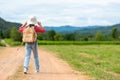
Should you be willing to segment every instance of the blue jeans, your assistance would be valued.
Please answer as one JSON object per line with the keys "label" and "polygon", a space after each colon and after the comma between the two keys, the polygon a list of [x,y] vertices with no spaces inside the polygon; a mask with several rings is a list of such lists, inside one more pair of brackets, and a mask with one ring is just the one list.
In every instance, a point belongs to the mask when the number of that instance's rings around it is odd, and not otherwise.
{"label": "blue jeans", "polygon": [[25,46],[25,50],[26,54],[24,62],[24,72],[27,72],[28,70],[29,60],[30,62],[31,51],[33,51],[34,58],[35,64],[35,69],[38,73],[39,69],[39,64],[38,51],[38,46],[37,42],[32,42],[34,43],[26,43]]}

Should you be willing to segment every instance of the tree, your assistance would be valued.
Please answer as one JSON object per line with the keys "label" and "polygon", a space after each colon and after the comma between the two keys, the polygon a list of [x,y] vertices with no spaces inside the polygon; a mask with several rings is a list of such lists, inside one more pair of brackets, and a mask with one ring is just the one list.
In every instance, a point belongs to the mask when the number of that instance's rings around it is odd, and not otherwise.
{"label": "tree", "polygon": [[119,29],[115,28],[113,29],[112,30],[112,38],[114,39],[118,39],[118,30]]}
{"label": "tree", "polygon": [[63,35],[59,33],[58,33],[54,36],[54,40],[59,41],[63,40]]}
{"label": "tree", "polygon": [[79,40],[79,36],[76,35],[76,33],[68,33],[64,35],[64,39],[67,40],[73,41],[78,40]]}
{"label": "tree", "polygon": [[46,33],[48,34],[46,35],[48,40],[54,40],[54,37],[56,33],[54,30],[50,30]]}
{"label": "tree", "polygon": [[90,40],[86,37],[85,36],[84,41],[87,41]]}
{"label": "tree", "polygon": [[2,29],[1,31],[0,29],[0,39],[4,38],[3,33]]}
{"label": "tree", "polygon": [[44,33],[39,33],[37,38],[40,40],[46,40],[46,34]]}
{"label": "tree", "polygon": [[80,41],[81,37],[80,38],[80,33],[76,31],[76,32],[73,33],[74,37],[75,42],[76,41]]}
{"label": "tree", "polygon": [[101,33],[103,32],[98,31],[95,36],[95,40],[100,41],[101,41],[105,40],[105,36]]}
{"label": "tree", "polygon": [[10,30],[7,30],[3,31],[3,34],[4,38],[10,38]]}
{"label": "tree", "polygon": [[22,39],[22,38],[20,31],[19,33],[16,27],[13,27],[11,30],[10,38],[15,41],[21,41]]}

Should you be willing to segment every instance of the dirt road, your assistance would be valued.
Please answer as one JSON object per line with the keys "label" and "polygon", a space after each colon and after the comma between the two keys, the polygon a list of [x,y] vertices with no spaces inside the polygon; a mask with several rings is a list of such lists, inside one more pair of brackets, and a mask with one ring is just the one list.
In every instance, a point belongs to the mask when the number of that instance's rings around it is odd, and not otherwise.
{"label": "dirt road", "polygon": [[[0,47],[0,80],[91,80],[87,78],[89,77],[84,76],[78,72],[74,70],[70,67],[69,66],[68,64],[60,59],[59,59],[52,54],[44,50],[39,47],[39,54],[40,66],[41,64],[40,68],[40,72],[39,73],[35,73],[34,70],[34,62],[33,55],[31,56],[29,72],[28,73],[26,76],[22,76],[26,74],[21,73],[23,74],[19,74],[19,72],[17,72],[19,68],[19,66],[22,66],[23,65],[24,55],[25,57],[24,51],[24,47],[19,47],[19,51],[17,48],[18,47]],[[16,77],[13,76],[16,75],[20,75]],[[7,78],[11,76],[11,79]]]}

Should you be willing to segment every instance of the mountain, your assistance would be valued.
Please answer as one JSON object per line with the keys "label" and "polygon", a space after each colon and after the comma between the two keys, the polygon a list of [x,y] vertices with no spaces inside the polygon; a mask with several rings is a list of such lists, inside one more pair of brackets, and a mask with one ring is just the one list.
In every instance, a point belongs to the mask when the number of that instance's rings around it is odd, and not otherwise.
{"label": "mountain", "polygon": [[[62,26],[45,26],[45,28],[47,31],[50,30],[55,30],[56,32],[67,33],[74,32],[85,33],[90,34],[88,33],[93,33],[93,34],[97,32],[98,31],[100,31],[104,33],[110,33],[108,32],[112,31],[113,28],[118,28],[116,29],[120,30],[120,24],[114,24],[116,25],[106,26],[93,26],[79,27],[72,26],[68,25]],[[3,30],[10,29],[10,28],[15,26],[15,27],[19,28],[18,27],[22,25],[19,23],[12,22],[6,21],[0,17],[0,31]]]}
{"label": "mountain", "polygon": [[13,22],[6,21],[0,17],[0,31],[3,30],[10,29],[12,27],[17,27],[17,28],[22,24]]}
{"label": "mountain", "polygon": [[111,32],[113,28],[117,28],[120,32],[120,24],[114,24],[116,25],[106,26],[89,26],[80,30],[78,30],[78,32],[83,33],[95,33],[99,31],[100,31],[105,34],[110,33]]}
{"label": "mountain", "polygon": [[47,30],[51,30],[51,29],[56,31],[57,32],[67,33],[72,32],[86,33],[90,34],[89,33],[93,34],[97,32],[98,31],[100,31],[104,33],[108,33],[112,31],[113,28],[118,28],[116,29],[120,30],[120,24],[115,24],[117,25],[107,26],[93,26],[79,27],[69,26],[69,25],[57,27],[58,26],[54,27],[56,26],[52,27],[46,26],[45,29]]}
{"label": "mountain", "polygon": [[51,27],[49,26],[45,26],[45,29],[48,30],[55,30],[57,32],[73,32],[77,30],[82,29],[82,27],[76,27],[67,25],[65,26],[58,26],[54,27],[56,26]]}

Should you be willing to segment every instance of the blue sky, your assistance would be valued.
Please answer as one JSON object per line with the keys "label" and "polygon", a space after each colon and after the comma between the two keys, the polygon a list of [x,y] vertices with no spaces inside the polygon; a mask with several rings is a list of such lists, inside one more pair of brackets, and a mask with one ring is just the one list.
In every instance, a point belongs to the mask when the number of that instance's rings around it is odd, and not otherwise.
{"label": "blue sky", "polygon": [[0,17],[8,21],[15,22],[23,23],[24,21],[28,20],[29,16],[34,15],[36,16],[39,21],[41,21],[44,26],[60,26],[65,25],[80,26],[103,25],[111,25],[115,24],[120,23],[120,0],[0,0]]}

